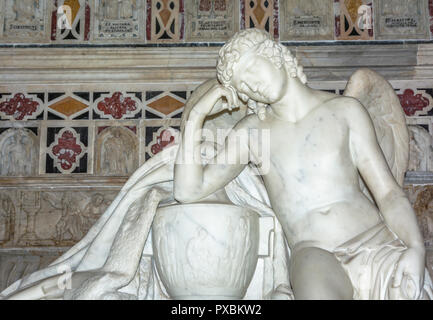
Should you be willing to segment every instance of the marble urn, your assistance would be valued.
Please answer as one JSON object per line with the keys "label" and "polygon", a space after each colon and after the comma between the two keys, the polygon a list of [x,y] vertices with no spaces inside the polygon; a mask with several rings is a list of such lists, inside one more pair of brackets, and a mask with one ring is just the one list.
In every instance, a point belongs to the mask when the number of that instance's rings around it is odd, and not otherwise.
{"label": "marble urn", "polygon": [[197,299],[243,299],[254,274],[258,259],[259,241],[259,217],[257,213],[241,207],[227,204],[212,204],[198,203],[194,204],[171,205],[159,208],[154,221],[152,239],[157,269],[161,279],[171,298],[180,300]]}

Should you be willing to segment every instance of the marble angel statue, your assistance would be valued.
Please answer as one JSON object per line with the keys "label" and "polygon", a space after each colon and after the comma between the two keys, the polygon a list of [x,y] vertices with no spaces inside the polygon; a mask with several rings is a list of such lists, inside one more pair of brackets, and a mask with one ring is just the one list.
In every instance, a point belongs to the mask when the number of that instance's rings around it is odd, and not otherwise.
{"label": "marble angel statue", "polygon": [[[1,297],[7,299],[168,299],[170,295],[154,263],[155,249],[149,250],[155,214],[162,206],[203,202],[211,208],[212,203],[227,202],[256,211],[262,216],[276,217],[273,255],[263,273],[264,282],[269,284],[254,297],[266,299],[433,299],[431,279],[425,267],[425,247],[413,210],[401,187],[408,164],[409,142],[407,127],[398,99],[389,83],[375,72],[365,69],[357,71],[350,79],[343,96],[315,90],[309,87],[302,67],[286,48],[273,40],[266,32],[256,29],[239,31],[220,50],[217,68],[217,80],[206,81],[192,95],[185,106],[180,133],[176,143],[147,162],[134,173],[111,205],[83,239],[47,268],[34,273],[18,281],[1,293]],[[202,133],[202,127],[214,132],[218,128],[231,129],[223,139],[211,142]],[[62,282],[69,267],[71,284],[61,286]]]}

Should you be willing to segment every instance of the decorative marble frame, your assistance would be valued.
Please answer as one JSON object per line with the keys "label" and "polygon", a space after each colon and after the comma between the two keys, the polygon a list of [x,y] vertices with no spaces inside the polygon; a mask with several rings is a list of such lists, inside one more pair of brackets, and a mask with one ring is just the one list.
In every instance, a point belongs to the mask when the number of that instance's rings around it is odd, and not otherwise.
{"label": "decorative marble frame", "polygon": [[[184,0],[146,0],[146,38],[148,43],[165,43],[182,42],[184,38]],[[164,27],[160,25],[160,32],[157,32],[156,19],[159,24],[162,23],[165,18],[169,19],[165,22],[169,24]],[[170,16],[161,17],[160,13],[164,10],[168,10],[170,12]],[[162,38],[166,33],[169,38]],[[174,4],[173,8],[169,7],[172,2]],[[173,26],[173,30],[169,30],[172,24]],[[160,9],[158,9],[158,4],[160,4]]]}
{"label": "decorative marble frame", "polygon": [[[66,0],[52,0],[51,4],[50,9],[51,14],[49,19],[51,28],[50,32],[51,34],[51,41],[57,43],[67,43],[88,42],[92,37],[93,17],[92,11],[94,7],[92,3],[96,0],[78,0],[83,2],[85,6],[80,6],[80,7],[73,22],[72,23],[70,33],[77,38],[69,40],[67,32],[62,34],[58,27],[58,10],[59,6],[63,5]],[[80,30],[78,34],[75,29],[79,23]],[[56,21],[53,19],[56,18]]]}

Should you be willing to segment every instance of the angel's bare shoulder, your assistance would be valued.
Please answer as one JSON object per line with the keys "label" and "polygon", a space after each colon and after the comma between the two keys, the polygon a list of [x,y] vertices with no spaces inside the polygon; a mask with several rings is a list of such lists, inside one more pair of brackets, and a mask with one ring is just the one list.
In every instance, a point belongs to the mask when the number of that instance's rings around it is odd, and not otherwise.
{"label": "angel's bare shoulder", "polygon": [[325,102],[323,106],[325,108],[339,116],[340,119],[345,119],[348,124],[358,121],[371,121],[370,115],[367,110],[360,101],[355,98],[346,96],[336,95]]}

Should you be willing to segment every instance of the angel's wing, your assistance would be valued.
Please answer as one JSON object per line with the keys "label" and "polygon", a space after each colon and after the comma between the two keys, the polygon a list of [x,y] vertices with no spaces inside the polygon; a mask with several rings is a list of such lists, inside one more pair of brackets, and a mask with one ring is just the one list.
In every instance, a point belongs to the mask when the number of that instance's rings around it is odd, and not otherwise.
{"label": "angel's wing", "polygon": [[353,97],[360,101],[367,109],[373,121],[378,141],[396,181],[403,187],[404,176],[409,164],[409,134],[404,113],[399,100],[394,90],[388,81],[374,71],[369,69],[359,69],[351,77],[344,92],[345,96]]}

